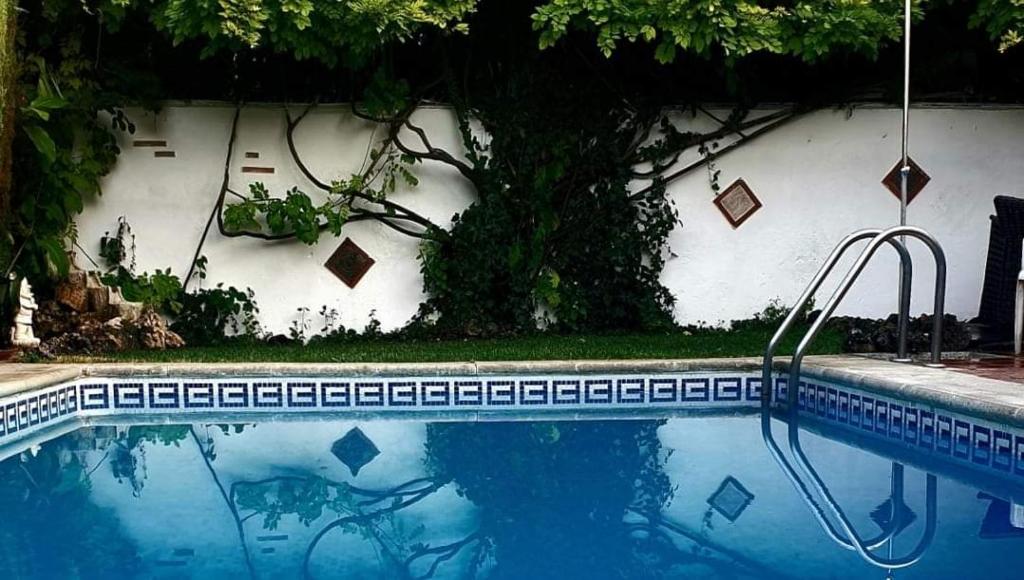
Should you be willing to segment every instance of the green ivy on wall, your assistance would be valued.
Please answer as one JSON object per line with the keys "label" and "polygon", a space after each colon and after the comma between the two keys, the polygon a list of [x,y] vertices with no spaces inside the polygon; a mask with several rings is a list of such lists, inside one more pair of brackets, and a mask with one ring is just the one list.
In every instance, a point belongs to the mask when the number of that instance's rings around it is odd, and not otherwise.
{"label": "green ivy on wall", "polygon": [[[312,185],[271,192],[259,183],[226,204],[226,184],[218,201],[217,224],[222,235],[316,243],[325,233],[340,235],[346,224],[370,219],[418,240],[427,299],[411,330],[459,336],[521,333],[543,328],[568,331],[652,329],[671,325],[672,296],[659,280],[667,258],[667,238],[680,219],[665,193],[667,184],[686,173],[676,165],[686,151],[696,152],[700,162],[714,161],[717,140],[778,125],[800,113],[795,109],[751,121],[738,69],[746,58],[783,57],[806,64],[859,55],[868,59],[901,36],[902,2],[702,0],[690,2],[543,0],[528,5],[460,0],[314,2],[310,0],[95,0],[31,0],[19,22],[19,72],[13,158],[17,173],[12,183],[6,266],[39,286],[66,273],[75,237],[73,218],[95,194],[118,156],[116,132],[134,130],[120,107],[159,93],[160,76],[182,75],[150,66],[168,52],[183,53],[229,77],[218,97],[241,101],[246,88],[265,83],[265,61],[312,67],[300,81],[312,91],[355,101],[353,113],[379,125],[381,138],[369,147],[364,165],[345,179],[321,180],[304,165],[293,134],[307,114],[289,110],[287,140],[293,159]],[[475,202],[447,225],[437,223],[392,198],[399,186],[415,187],[420,165],[446,165],[472,187]],[[665,112],[666,105],[700,101],[709,78],[728,87],[740,106],[715,129],[698,135],[679,130]],[[1023,10],[1016,0],[978,0],[971,23],[1007,48],[1016,44]],[[457,115],[462,146],[445,151],[412,119],[426,101],[450,104]],[[170,295],[171,274],[162,271],[147,279],[114,272],[118,285],[141,296],[146,289]],[[636,75],[615,60],[625,52],[646,62],[674,63],[669,79]],[[206,304],[246,304],[241,293],[212,296]],[[937,4],[915,3],[918,20]],[[112,45],[117,59],[112,60],[102,47]],[[224,320],[217,305],[212,320]]]}

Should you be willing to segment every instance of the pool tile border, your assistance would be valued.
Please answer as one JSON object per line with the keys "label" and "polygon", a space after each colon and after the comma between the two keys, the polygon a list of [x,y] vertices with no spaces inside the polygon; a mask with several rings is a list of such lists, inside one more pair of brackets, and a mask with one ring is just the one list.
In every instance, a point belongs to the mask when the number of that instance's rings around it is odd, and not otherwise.
{"label": "pool tile border", "polygon": [[401,413],[428,411],[507,413],[512,412],[553,412],[597,410],[650,410],[658,408],[722,408],[751,409],[759,404],[761,378],[734,372],[689,374],[539,375],[505,376],[341,377],[222,378],[200,377],[88,377],[0,398],[0,446],[66,420],[105,416],[167,414],[182,415],[238,412],[269,415],[285,413]]}
{"label": "pool tile border", "polygon": [[[762,378],[749,371],[642,374],[455,376],[222,378],[202,377],[88,377],[0,398],[0,446],[11,444],[44,430],[74,420],[85,421],[88,417],[166,415],[180,416],[184,420],[214,413],[244,413],[254,417],[308,413],[332,414],[363,413],[398,415],[414,412],[477,412],[500,416],[504,414],[603,411],[651,411],[659,408],[751,412],[760,409]],[[1024,430],[934,406],[930,403],[910,401],[808,376],[799,383],[797,401],[799,412],[818,421],[880,440],[898,442],[920,452],[998,474],[1024,478]],[[776,401],[785,401],[790,387],[787,376],[774,376],[772,384]]]}

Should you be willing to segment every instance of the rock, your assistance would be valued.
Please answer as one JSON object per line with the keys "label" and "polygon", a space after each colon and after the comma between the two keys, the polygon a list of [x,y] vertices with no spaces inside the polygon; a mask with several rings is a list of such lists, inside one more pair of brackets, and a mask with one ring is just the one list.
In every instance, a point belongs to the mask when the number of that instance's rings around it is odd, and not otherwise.
{"label": "rock", "polygon": [[67,278],[58,284],[55,291],[55,298],[56,302],[77,312],[84,312],[88,310],[87,276],[85,272],[77,270],[71,272]]}
{"label": "rock", "polygon": [[91,287],[86,289],[88,306],[88,311],[99,313],[107,313],[110,304],[109,299],[109,291],[107,287]]}
{"label": "rock", "polygon": [[123,330],[108,325],[104,322],[92,317],[82,317],[75,329],[44,340],[40,348],[42,352],[51,356],[71,354],[101,354],[125,349],[129,341],[125,337]]}
{"label": "rock", "polygon": [[51,337],[44,341],[41,349],[45,354],[53,356],[71,354],[100,354],[131,349],[158,349],[179,348],[186,345],[181,337],[168,328],[165,319],[152,309],[146,309],[134,321],[118,317],[103,320],[95,315],[78,316],[77,325],[74,329]]}
{"label": "rock", "polygon": [[[877,320],[864,318],[846,317],[837,317],[829,321],[829,325],[842,331],[846,337],[845,349],[849,352],[867,353],[880,352],[895,352],[898,344],[898,323],[896,315],[892,315],[885,319]],[[958,351],[967,349],[971,342],[971,334],[967,325],[952,315],[944,316],[942,351]],[[907,336],[908,348],[911,352],[928,352],[931,346],[932,316],[923,315],[910,319]]]}
{"label": "rock", "polygon": [[[97,273],[74,272],[64,283],[64,299],[45,302],[36,312],[37,328],[43,340],[40,351],[45,357],[72,354],[97,354],[138,348],[153,349],[180,348],[185,344],[182,338],[170,329],[162,316],[142,303],[126,301],[118,289],[105,286]],[[80,304],[73,296],[76,291],[85,296],[85,309],[79,310]]]}
{"label": "rock", "polygon": [[108,299],[109,308],[108,309],[109,315],[122,318],[126,320],[136,320],[141,316],[144,310],[145,306],[142,302],[133,302],[125,300],[119,288],[111,288],[109,292]]}
{"label": "rock", "polygon": [[185,343],[180,336],[168,328],[165,319],[152,309],[146,309],[137,320],[131,323],[142,348],[159,350],[184,347]]}
{"label": "rock", "polygon": [[112,311],[111,314],[126,320],[136,320],[140,318],[146,306],[140,302],[132,302],[126,301],[121,303],[111,306]]}
{"label": "rock", "polygon": [[46,301],[41,304],[36,312],[34,320],[35,328],[36,332],[41,339],[49,338],[63,333],[68,331],[75,326],[78,313],[62,305],[55,301]]}

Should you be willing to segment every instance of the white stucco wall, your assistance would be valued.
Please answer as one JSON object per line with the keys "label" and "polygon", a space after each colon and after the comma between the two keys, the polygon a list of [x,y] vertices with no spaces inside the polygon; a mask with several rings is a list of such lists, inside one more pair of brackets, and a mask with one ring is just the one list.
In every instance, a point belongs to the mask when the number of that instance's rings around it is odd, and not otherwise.
{"label": "white stucco wall", "polygon": [[[854,229],[895,225],[899,202],[879,182],[900,156],[898,109],[865,106],[854,111],[820,111],[798,119],[717,160],[722,186],[743,177],[765,206],[738,229],[732,229],[713,204],[706,171],[695,171],[669,186],[684,224],[670,238],[671,253],[662,279],[677,298],[676,315],[679,323],[720,323],[758,313],[772,298],[792,303],[837,241]],[[124,215],[137,236],[137,259],[139,271],[170,267],[183,277],[219,190],[233,109],[225,104],[167,105],[159,115],[132,113],[139,131],[123,141],[123,154],[105,183],[103,196],[90,203],[78,222],[80,245],[95,257],[99,238]],[[912,111],[911,156],[933,177],[909,209],[910,223],[929,229],[944,245],[949,263],[947,310],[964,318],[977,314],[993,196],[1016,193],[1024,174],[1021,158],[1024,108],[920,108]],[[373,222],[347,224],[344,232],[377,261],[355,290],[347,288],[322,266],[340,242],[328,236],[313,248],[297,242],[269,243],[251,239],[225,239],[213,230],[202,252],[209,258],[209,282],[254,288],[264,324],[270,331],[286,332],[300,306],[337,308],[346,327],[362,328],[373,310],[386,329],[405,325],[423,298],[415,241]],[[280,106],[252,106],[243,111],[231,172],[232,188],[244,192],[249,181],[261,180],[277,195],[294,184],[314,194],[291,162],[284,140],[284,117]],[[320,107],[301,125],[297,145],[311,169],[323,180],[348,176],[361,164],[373,128],[351,117],[343,107]],[[442,224],[473,201],[473,190],[453,169],[428,163],[415,168],[421,185],[395,193],[394,199]],[[897,262],[885,249],[848,297],[841,313],[880,317],[895,310]],[[451,113],[441,107],[420,110],[415,118],[438,146],[458,151],[458,140]],[[915,247],[915,314],[929,309],[934,271],[924,247]],[[175,158],[155,158],[153,148],[131,146],[137,139],[166,141]],[[273,175],[242,174],[242,165],[274,166]],[[680,114],[677,122],[711,128],[713,121]],[[259,152],[260,159],[245,159],[247,151]],[[90,267],[87,259],[78,255],[79,266]]]}

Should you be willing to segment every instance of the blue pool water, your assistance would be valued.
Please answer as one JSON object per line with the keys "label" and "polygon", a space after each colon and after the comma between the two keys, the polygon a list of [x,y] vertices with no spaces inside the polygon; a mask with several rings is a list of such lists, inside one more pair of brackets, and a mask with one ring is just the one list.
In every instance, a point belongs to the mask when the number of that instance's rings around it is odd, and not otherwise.
{"label": "blue pool water", "polygon": [[[211,579],[435,578],[439,579],[800,578],[886,578],[890,572],[842,545],[848,536],[821,492],[825,491],[861,539],[880,540],[872,555],[890,561],[914,554],[892,577],[914,579],[970,578],[1017,579],[1024,577],[1024,487],[1024,430],[893,400],[811,386],[801,392],[799,418],[767,419],[749,404],[610,411],[598,416],[581,413],[479,415],[224,414],[106,414],[62,423],[4,448],[0,471],[0,577],[18,579],[102,578]],[[794,438],[823,486],[818,490],[789,445]]]}

